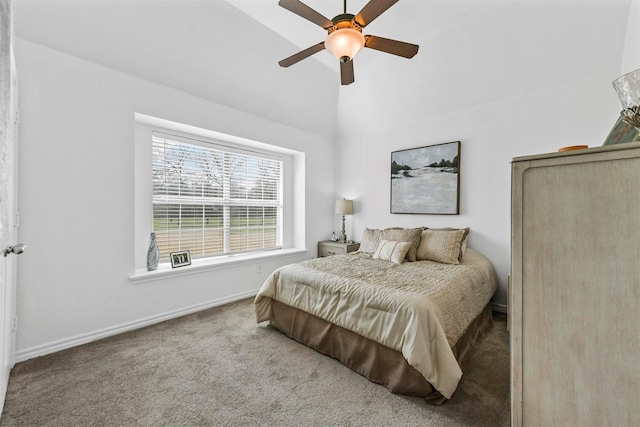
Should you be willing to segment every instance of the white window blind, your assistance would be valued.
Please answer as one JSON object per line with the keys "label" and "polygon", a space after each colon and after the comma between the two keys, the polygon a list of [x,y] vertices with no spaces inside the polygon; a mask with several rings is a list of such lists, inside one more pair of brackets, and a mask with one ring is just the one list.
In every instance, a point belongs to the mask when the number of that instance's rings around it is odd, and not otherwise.
{"label": "white window blind", "polygon": [[192,259],[282,248],[282,159],[265,154],[154,132],[152,140],[153,202],[153,227],[161,254],[161,261],[168,261],[170,252],[189,249]]}

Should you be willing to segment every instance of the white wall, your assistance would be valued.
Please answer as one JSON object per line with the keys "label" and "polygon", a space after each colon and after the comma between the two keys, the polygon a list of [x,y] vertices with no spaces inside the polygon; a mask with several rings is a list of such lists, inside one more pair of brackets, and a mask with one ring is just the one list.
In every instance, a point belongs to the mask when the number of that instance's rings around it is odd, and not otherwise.
{"label": "white wall", "polygon": [[[257,275],[255,263],[179,278],[133,285],[128,278],[134,272],[134,116],[136,112],[302,151],[306,157],[306,257],[315,256],[315,244],[340,228],[340,218],[333,214],[334,198],[354,198],[356,214],[347,218],[347,236],[359,240],[364,227],[411,226],[471,226],[470,245],[486,253],[496,266],[502,283],[496,302],[506,303],[506,277],[509,269],[510,161],[515,156],[553,151],[562,146],[578,144],[601,145],[617,117],[620,105],[610,83],[628,65],[638,64],[638,1],[542,2],[525,0],[516,2],[487,2],[419,39],[420,53],[410,61],[365,49],[356,59],[356,84],[341,88],[337,114],[340,136],[335,147],[329,136],[320,136],[226,107],[242,108],[242,96],[230,103],[213,102],[18,38],[15,49],[20,80],[21,132],[20,196],[22,215],[21,239],[30,249],[20,259],[18,302],[19,329],[17,339],[18,360],[74,344],[98,334],[107,334],[189,309],[254,292],[272,269],[305,256],[263,263],[263,273]],[[389,164],[391,151],[457,140],[462,141],[461,168],[461,215],[454,216],[389,214]],[[310,98],[276,88],[274,96],[292,103]],[[322,135],[333,135],[332,128]]]}
{"label": "white wall", "polygon": [[627,30],[621,67],[621,75],[635,70],[640,69],[640,0],[632,0],[630,7],[627,28]]}
{"label": "white wall", "polygon": [[[432,36],[438,50],[423,45],[415,60],[422,56],[417,64],[381,59],[369,69],[359,69],[358,86],[342,91],[339,115],[342,136],[337,145],[337,165],[336,196],[353,198],[355,214],[349,218],[347,234],[358,241],[365,227],[382,228],[392,226],[470,227],[469,245],[486,254],[495,264],[501,284],[494,302],[506,306],[510,250],[510,162],[512,157],[556,151],[560,147],[582,144],[600,147],[618,117],[619,104],[611,83],[619,74],[628,17],[628,3],[603,1],[585,3],[573,2],[496,2],[451,25],[446,32]],[[389,209],[391,151],[461,140],[460,215],[391,215]],[[338,228],[338,219],[334,219],[334,228]]]}
{"label": "white wall", "polygon": [[[510,160],[517,156],[556,151],[559,147],[582,144],[597,146],[602,144],[617,115],[617,100],[611,98],[608,87],[599,87],[598,82],[591,80],[554,88],[529,95],[468,109],[405,126],[342,141],[339,143],[342,160],[338,165],[337,195],[353,199],[355,215],[349,217],[347,234],[358,241],[365,227],[382,228],[393,226],[470,227],[469,245],[490,257],[496,268],[502,284],[494,302],[506,305],[506,280],[509,270],[510,226]],[[460,215],[393,215],[389,213],[390,175],[390,155],[393,150],[461,140],[460,195]],[[582,103],[583,107],[578,110],[573,108],[574,103]],[[519,121],[515,115],[532,119]],[[570,123],[582,123],[572,127]]]}
{"label": "white wall", "polygon": [[[82,342],[98,334],[107,334],[173,314],[255,292],[270,272],[278,266],[316,255],[316,241],[326,238],[332,220],[333,180],[331,170],[334,144],[328,138],[316,136],[266,120],[23,40],[17,39],[15,49],[20,82],[21,133],[20,150],[21,241],[27,243],[29,250],[19,261],[17,360],[23,359]],[[128,278],[134,271],[134,116],[136,112],[300,151],[306,156],[306,245],[311,249],[308,254],[262,262],[262,273],[257,273],[257,262],[188,276],[133,285]]]}

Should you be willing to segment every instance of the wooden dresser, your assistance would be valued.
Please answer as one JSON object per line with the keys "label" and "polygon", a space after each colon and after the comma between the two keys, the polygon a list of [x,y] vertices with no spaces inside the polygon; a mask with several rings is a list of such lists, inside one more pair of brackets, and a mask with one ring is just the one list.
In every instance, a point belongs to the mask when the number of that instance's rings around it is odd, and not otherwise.
{"label": "wooden dresser", "polygon": [[511,426],[640,426],[640,142],[614,146],[515,158],[512,163],[511,338]]}

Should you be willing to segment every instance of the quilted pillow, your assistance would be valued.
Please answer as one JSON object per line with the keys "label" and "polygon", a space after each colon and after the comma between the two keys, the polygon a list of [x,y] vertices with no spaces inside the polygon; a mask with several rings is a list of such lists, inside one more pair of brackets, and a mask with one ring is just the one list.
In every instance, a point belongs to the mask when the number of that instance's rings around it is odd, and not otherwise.
{"label": "quilted pillow", "polygon": [[382,237],[383,231],[378,229],[373,229],[365,228],[361,241],[359,252],[363,252],[374,253]]}
{"label": "quilted pillow", "polygon": [[448,230],[426,229],[421,232],[422,236],[418,248],[416,256],[418,260],[427,260],[450,264],[459,264],[462,248],[462,244],[466,237],[468,230],[463,229],[455,230]]}
{"label": "quilted pillow", "polygon": [[386,240],[383,239],[379,242],[372,259],[380,259],[390,261],[400,265],[403,262],[409,249],[411,248],[412,244],[408,242],[402,242]]}
{"label": "quilted pillow", "polygon": [[437,230],[448,231],[456,231],[461,230],[465,231],[465,235],[462,241],[461,248],[461,252],[459,258],[460,262],[461,261],[463,257],[467,247],[467,242],[470,229],[469,227],[463,228],[462,229],[458,228],[444,227],[446,228],[435,228],[425,227],[425,229]]}
{"label": "quilted pillow", "polygon": [[416,252],[420,241],[423,228],[416,228],[412,229],[402,228],[388,228],[383,231],[382,239],[401,242],[408,242],[412,244],[406,255],[407,261],[411,262],[416,261]]}

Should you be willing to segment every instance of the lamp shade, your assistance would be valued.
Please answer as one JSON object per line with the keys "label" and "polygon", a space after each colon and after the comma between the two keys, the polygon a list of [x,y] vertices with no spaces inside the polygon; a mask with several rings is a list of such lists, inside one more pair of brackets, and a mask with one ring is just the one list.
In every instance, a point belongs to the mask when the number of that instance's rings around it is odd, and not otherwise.
{"label": "lamp shade", "polygon": [[365,43],[365,39],[361,32],[358,31],[351,28],[341,28],[343,29],[338,29],[329,34],[325,42],[325,48],[340,61],[345,62],[352,59],[363,47]]}
{"label": "lamp shade", "polygon": [[344,199],[342,200],[336,200],[335,207],[335,214],[338,215],[348,215],[353,214],[353,201]]}

